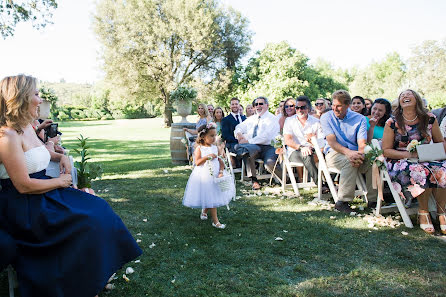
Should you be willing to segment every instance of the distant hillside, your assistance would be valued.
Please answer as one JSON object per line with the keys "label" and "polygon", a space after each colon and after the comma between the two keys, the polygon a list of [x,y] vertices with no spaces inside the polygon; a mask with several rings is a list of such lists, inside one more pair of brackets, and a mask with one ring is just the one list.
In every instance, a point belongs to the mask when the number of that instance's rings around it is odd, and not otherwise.
{"label": "distant hillside", "polygon": [[69,105],[83,105],[89,101],[90,95],[94,91],[94,86],[90,84],[67,83],[41,82],[41,86],[53,89],[58,97],[58,106]]}

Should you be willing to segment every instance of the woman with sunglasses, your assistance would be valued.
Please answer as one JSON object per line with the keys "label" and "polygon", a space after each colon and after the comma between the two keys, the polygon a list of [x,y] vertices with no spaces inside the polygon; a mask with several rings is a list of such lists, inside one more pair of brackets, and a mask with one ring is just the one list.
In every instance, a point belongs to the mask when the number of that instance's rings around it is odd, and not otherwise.
{"label": "woman with sunglasses", "polygon": [[296,108],[295,110],[296,103],[295,99],[291,98],[287,98],[289,99],[286,99],[283,105],[283,107],[279,120],[280,129],[281,133],[282,133],[285,121],[287,118],[292,116],[296,114]]}
{"label": "woman with sunglasses", "polygon": [[321,116],[327,108],[329,108],[327,103],[325,99],[323,98],[320,98],[316,99],[314,111],[316,112],[312,113],[312,116],[317,117],[315,118],[320,119]]}

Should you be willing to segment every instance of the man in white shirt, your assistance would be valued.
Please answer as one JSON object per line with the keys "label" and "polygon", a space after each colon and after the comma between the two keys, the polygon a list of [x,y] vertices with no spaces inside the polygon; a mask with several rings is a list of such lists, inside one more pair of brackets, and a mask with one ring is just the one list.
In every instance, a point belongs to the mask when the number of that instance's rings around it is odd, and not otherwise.
{"label": "man in white shirt", "polygon": [[[272,172],[278,156],[275,152],[275,148],[271,146],[271,142],[279,133],[280,128],[276,116],[268,111],[268,99],[264,97],[259,97],[254,100],[254,107],[256,111],[256,115],[250,117],[240,124],[236,126],[234,134],[237,139],[239,144],[235,147],[238,154],[242,155],[247,169],[247,176],[252,178],[253,190],[261,189],[256,177],[255,162],[256,157],[264,160],[265,168],[270,172]],[[281,167],[277,165],[274,173],[278,176],[282,176]]]}
{"label": "man in white shirt", "polygon": [[321,127],[318,119],[308,114],[311,108],[311,102],[307,96],[301,96],[296,99],[296,115],[287,118],[284,125],[283,132],[285,143],[288,146],[287,151],[290,162],[303,162],[305,167],[308,171],[314,182],[317,184],[318,180],[318,171],[313,156],[314,150],[313,145],[311,142],[311,137],[316,136],[319,146],[320,147],[324,147],[325,143]]}

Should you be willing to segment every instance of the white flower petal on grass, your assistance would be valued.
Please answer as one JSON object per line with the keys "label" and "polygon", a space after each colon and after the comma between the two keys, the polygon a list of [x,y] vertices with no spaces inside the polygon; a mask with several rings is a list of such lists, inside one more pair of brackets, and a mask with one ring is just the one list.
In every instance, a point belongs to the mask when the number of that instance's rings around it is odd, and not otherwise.
{"label": "white flower petal on grass", "polygon": [[109,279],[108,282],[109,283],[114,280],[117,279],[116,274],[115,272]]}
{"label": "white flower petal on grass", "polygon": [[408,232],[404,231],[402,231],[401,234],[406,236],[407,234],[408,236]]}
{"label": "white flower petal on grass", "polygon": [[125,275],[127,274],[123,274],[123,276],[122,276],[125,281],[128,282],[131,280]]}
{"label": "white flower petal on grass", "polygon": [[135,234],[138,236],[141,236],[142,235],[140,231],[139,233]]}
{"label": "white flower petal on grass", "polygon": [[106,290],[113,290],[115,287],[115,285],[113,284],[107,284],[105,287]]}
{"label": "white flower petal on grass", "polygon": [[142,241],[140,239],[136,239],[136,242],[139,243]]}
{"label": "white flower petal on grass", "polygon": [[172,282],[170,283],[174,284],[176,280],[174,279],[170,281]]}
{"label": "white flower petal on grass", "polygon": [[350,212],[350,216],[355,216],[356,214],[356,212]]}
{"label": "white flower petal on grass", "polygon": [[147,222],[147,219],[143,219],[143,222]]}
{"label": "white flower petal on grass", "polygon": [[140,260],[135,260],[134,263],[140,263],[142,261]]}
{"label": "white flower petal on grass", "polygon": [[151,246],[150,244],[149,247],[150,249],[151,247],[151,249],[157,245],[152,242]]}
{"label": "white flower petal on grass", "polygon": [[275,241],[283,241],[283,238],[279,237],[277,237],[276,236]]}
{"label": "white flower petal on grass", "polygon": [[283,230],[284,234],[285,233],[289,232],[287,230]]}
{"label": "white flower petal on grass", "polygon": [[331,221],[332,220],[335,220],[336,218],[336,216],[330,216]]}
{"label": "white flower petal on grass", "polygon": [[129,274],[133,274],[134,273],[134,269],[132,267],[127,267],[126,270],[126,272],[124,273]]}
{"label": "white flower petal on grass", "polygon": [[167,174],[168,172],[168,170],[167,169],[162,170],[165,171],[163,172]]}

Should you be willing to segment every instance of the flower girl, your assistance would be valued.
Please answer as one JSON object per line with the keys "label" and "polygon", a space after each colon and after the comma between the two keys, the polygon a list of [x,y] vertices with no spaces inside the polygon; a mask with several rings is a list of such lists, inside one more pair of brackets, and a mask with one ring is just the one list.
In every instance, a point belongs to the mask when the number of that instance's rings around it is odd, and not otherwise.
{"label": "flower girl", "polygon": [[[196,141],[197,145],[194,152],[194,161],[196,165],[191,174],[187,183],[183,199],[183,205],[193,208],[202,208],[200,216],[201,220],[206,220],[208,210],[211,210],[212,222],[212,226],[219,229],[224,229],[226,225],[220,223],[217,215],[217,211],[216,207],[227,205],[231,199],[235,194],[235,188],[234,181],[231,175],[224,170],[224,163],[218,156],[218,150],[215,144],[216,137],[216,125],[212,123],[198,127],[198,136]],[[228,187],[221,189],[214,178],[222,178],[224,177],[232,179],[227,183]]]}

